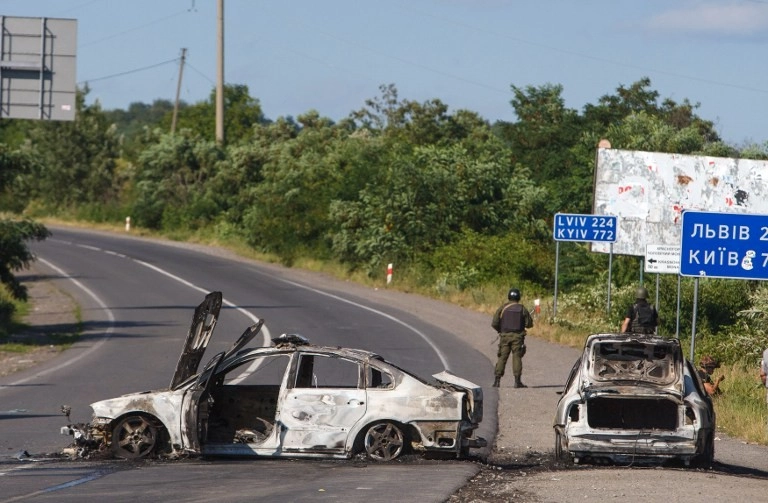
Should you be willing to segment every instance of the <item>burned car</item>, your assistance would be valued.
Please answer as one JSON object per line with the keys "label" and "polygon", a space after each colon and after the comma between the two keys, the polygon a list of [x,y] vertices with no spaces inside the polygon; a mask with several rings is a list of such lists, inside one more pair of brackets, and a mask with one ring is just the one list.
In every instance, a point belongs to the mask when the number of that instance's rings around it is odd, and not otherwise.
{"label": "burned car", "polygon": [[486,446],[486,441],[474,435],[484,413],[482,388],[445,371],[433,376],[436,381],[433,385],[365,350],[312,345],[301,335],[291,334],[274,338],[272,347],[245,347],[260,330],[264,320],[248,328],[229,351],[217,354],[198,372],[199,366],[215,326],[222,303],[222,293],[212,291],[196,309],[185,346],[168,389],[131,394],[91,404],[94,419],[87,425],[69,425],[61,431],[73,435],[81,458],[95,452],[110,452],[120,458],[193,455],[211,456],[318,457],[348,458],[360,452],[375,460],[390,461],[408,450],[448,453],[457,457],[468,454],[470,448]]}
{"label": "burned car", "polygon": [[714,457],[715,416],[712,401],[704,389],[695,368],[683,355],[678,339],[669,339],[647,334],[593,334],[588,337],[582,354],[572,369],[558,403],[554,422],[555,440],[555,456],[561,459],[571,457],[573,461],[654,462],[677,460],[688,464],[709,465]]}

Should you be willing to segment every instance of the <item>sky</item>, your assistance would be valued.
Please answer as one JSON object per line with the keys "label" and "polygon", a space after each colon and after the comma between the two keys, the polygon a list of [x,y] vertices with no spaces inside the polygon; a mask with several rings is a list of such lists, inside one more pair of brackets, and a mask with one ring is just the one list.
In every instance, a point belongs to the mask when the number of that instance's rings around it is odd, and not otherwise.
{"label": "sky", "polygon": [[[731,145],[767,144],[768,133],[768,0],[224,0],[224,82],[248,87],[251,96],[258,99],[267,118],[296,117],[311,110],[336,121],[365,106],[366,100],[381,97],[380,86],[395,84],[400,99],[421,102],[438,98],[453,112],[462,109],[474,111],[489,121],[515,121],[512,87],[560,85],[566,107],[578,110],[647,76],[660,97],[699,104],[696,114],[713,122],[719,135]],[[104,109],[127,108],[130,103],[176,98],[182,49],[186,50],[179,97],[189,104],[208,99],[215,86],[217,71],[217,0],[0,0],[0,15],[77,19],[77,83],[90,86],[87,103],[99,102]]]}

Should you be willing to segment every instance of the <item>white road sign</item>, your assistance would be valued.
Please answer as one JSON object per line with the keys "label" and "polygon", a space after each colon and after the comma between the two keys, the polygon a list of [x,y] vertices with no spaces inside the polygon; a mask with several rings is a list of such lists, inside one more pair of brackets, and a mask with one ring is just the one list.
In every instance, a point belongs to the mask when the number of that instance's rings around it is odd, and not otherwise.
{"label": "white road sign", "polygon": [[680,272],[680,265],[681,247],[672,245],[646,244],[645,266],[644,270],[648,273],[677,274]]}

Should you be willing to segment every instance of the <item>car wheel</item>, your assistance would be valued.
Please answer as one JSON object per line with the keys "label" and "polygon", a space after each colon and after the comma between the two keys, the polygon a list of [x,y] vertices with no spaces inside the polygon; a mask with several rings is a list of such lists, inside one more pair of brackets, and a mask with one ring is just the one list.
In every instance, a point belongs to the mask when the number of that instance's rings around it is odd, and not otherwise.
{"label": "car wheel", "polygon": [[402,430],[395,424],[391,422],[380,422],[369,427],[365,434],[364,441],[365,450],[369,458],[379,461],[389,461],[395,459],[403,452],[405,441],[405,436]]}
{"label": "car wheel", "polygon": [[554,455],[556,460],[559,461],[565,459],[566,450],[564,447],[564,440],[563,436],[559,430],[555,430],[555,438]]}
{"label": "car wheel", "polygon": [[153,452],[158,442],[158,430],[156,426],[152,424],[148,418],[140,415],[128,416],[118,421],[112,432],[112,448],[113,454],[117,457],[127,459],[135,459],[147,457]]}
{"label": "car wheel", "polygon": [[695,464],[699,467],[703,468],[707,468],[711,466],[714,460],[714,433],[708,435],[704,448],[695,460]]}

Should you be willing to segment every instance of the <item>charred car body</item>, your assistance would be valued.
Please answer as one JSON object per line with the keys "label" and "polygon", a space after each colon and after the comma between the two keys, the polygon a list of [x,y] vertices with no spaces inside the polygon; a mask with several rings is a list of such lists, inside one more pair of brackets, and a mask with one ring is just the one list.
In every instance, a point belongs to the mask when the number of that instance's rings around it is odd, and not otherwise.
{"label": "charred car body", "polygon": [[470,448],[486,446],[485,440],[473,435],[482,418],[483,400],[481,387],[446,372],[433,376],[438,382],[432,385],[386,361],[376,354],[364,350],[315,346],[299,335],[284,335],[274,339],[272,347],[244,348],[260,330],[264,320],[246,330],[229,351],[216,354],[198,374],[199,365],[217,320],[222,301],[221,292],[211,292],[196,309],[185,345],[169,389],[131,394],[90,404],[94,412],[91,424],[66,426],[62,431],[74,435],[79,455],[86,456],[94,451],[109,451],[120,458],[138,458],[159,455],[339,457],[346,458],[362,451],[375,460],[392,460],[410,448],[427,452],[439,452],[466,455]]}
{"label": "charred car body", "polygon": [[555,455],[559,458],[570,456],[575,462],[608,460],[614,462],[682,460],[685,464],[709,465],[714,456],[715,415],[712,402],[703,387],[695,368],[684,357],[678,340],[638,334],[595,334],[588,337],[582,354],[572,369],[557,407],[554,424],[555,436]]}

